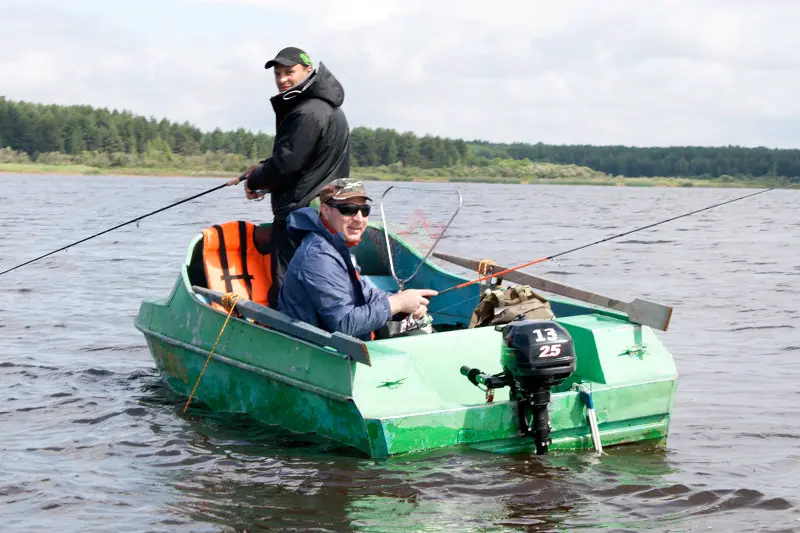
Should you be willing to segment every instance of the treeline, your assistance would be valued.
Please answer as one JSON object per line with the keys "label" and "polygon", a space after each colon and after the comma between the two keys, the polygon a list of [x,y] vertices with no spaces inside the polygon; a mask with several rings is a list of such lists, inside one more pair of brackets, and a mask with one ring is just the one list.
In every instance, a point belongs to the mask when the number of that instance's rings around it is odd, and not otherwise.
{"label": "treeline", "polygon": [[358,127],[351,130],[351,161],[355,166],[369,167],[399,165],[424,169],[443,168],[461,165],[473,165],[478,163],[472,155],[467,143],[461,139],[454,140],[431,136],[418,137],[411,132],[399,133],[394,130],[382,128],[373,129]]}
{"label": "treeline", "polygon": [[[164,119],[146,118],[129,112],[82,106],[49,105],[12,101],[0,96],[0,148],[7,147],[19,161],[20,152],[32,161],[54,163],[72,162],[96,166],[161,166],[189,160],[195,162],[202,157],[216,161],[220,154],[230,154],[232,161],[248,163],[265,158],[272,152],[274,137],[263,133],[254,133],[243,130],[204,132],[186,122],[179,124]],[[452,140],[429,136],[418,137],[412,133],[399,134],[393,130],[356,128],[352,132],[351,159],[354,166],[377,166],[399,164],[420,168],[441,168],[468,163],[469,151],[464,140]]]}
{"label": "treeline", "polygon": [[244,155],[253,159],[266,157],[272,151],[273,137],[262,133],[254,134],[243,129],[222,132],[219,128],[209,132],[203,132],[187,122],[180,124],[163,119],[147,118],[124,111],[97,109],[90,106],[71,106],[49,105],[10,101],[0,96],[0,146],[24,152],[34,160],[41,154],[56,153],[79,156],[85,152],[93,153],[142,155],[148,152],[165,154],[198,155],[207,152],[221,152]]}
{"label": "treeline", "polygon": [[[15,101],[0,97],[0,149],[5,148],[3,157],[55,164],[77,163],[100,167],[161,166],[177,166],[188,164],[215,169],[236,170],[271,154],[274,136],[244,130],[204,132],[187,122],[181,124],[135,115],[129,112],[82,106],[46,105]],[[514,172],[522,172],[532,162],[584,167],[613,176],[644,177],[673,176],[703,178],[734,177],[747,178],[800,176],[800,150],[735,147],[691,147],[644,148],[619,146],[557,145],[515,143],[503,144],[400,133],[390,129],[356,127],[351,132],[351,163],[357,167],[390,167],[396,171],[403,169],[449,169],[455,167],[473,167],[507,171],[510,167],[500,162],[514,160],[520,163]]]}
{"label": "treeline", "polygon": [[583,166],[615,176],[644,177],[670,176],[712,178],[723,176],[734,176],[742,178],[757,177],[791,177],[800,176],[800,150],[792,149],[747,148],[738,146],[716,147],[681,146],[663,147],[647,147],[528,144],[521,143],[503,144],[474,141],[469,144],[474,156],[482,158],[506,158],[562,164],[573,164]]}

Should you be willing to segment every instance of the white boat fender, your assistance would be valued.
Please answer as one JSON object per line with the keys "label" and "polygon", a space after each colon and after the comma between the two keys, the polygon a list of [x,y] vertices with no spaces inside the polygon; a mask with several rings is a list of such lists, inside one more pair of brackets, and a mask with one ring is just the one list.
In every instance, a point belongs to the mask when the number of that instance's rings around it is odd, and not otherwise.
{"label": "white boat fender", "polygon": [[593,397],[591,391],[583,384],[575,383],[574,388],[579,392],[579,396],[582,402],[586,406],[587,412],[587,418],[594,447],[598,455],[603,454],[598,425],[594,409]]}

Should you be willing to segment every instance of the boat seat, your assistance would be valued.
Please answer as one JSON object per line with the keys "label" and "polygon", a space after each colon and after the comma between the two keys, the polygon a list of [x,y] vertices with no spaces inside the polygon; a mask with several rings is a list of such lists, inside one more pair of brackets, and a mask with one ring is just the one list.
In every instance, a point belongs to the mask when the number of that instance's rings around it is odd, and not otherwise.
{"label": "boat seat", "polygon": [[[269,305],[267,299],[272,280],[270,247],[271,229],[242,221],[232,221],[221,224],[214,225],[203,230],[203,264],[208,288],[223,293],[233,293],[265,306]],[[217,304],[213,304],[216,308],[222,308]]]}

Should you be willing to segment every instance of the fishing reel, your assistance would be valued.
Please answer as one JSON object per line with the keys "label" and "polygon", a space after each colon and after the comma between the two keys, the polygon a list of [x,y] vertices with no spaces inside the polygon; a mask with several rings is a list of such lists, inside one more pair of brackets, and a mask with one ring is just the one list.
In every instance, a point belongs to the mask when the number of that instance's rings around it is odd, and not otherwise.
{"label": "fishing reel", "polygon": [[415,318],[409,314],[397,320],[389,320],[380,328],[376,332],[376,338],[381,339],[393,338],[407,336],[430,334],[434,332],[433,327],[433,319],[431,315],[426,313],[422,318]]}
{"label": "fishing reel", "polygon": [[478,368],[461,367],[461,374],[476,386],[484,386],[489,390],[508,386],[510,390],[510,400],[518,402],[520,429],[523,435],[530,435],[534,439],[538,456],[546,453],[551,442],[548,409],[551,396],[551,388],[562,383],[575,371],[576,363],[573,340],[565,328],[554,321],[546,320],[520,319],[494,328],[502,333],[501,373],[492,375],[484,374]]}

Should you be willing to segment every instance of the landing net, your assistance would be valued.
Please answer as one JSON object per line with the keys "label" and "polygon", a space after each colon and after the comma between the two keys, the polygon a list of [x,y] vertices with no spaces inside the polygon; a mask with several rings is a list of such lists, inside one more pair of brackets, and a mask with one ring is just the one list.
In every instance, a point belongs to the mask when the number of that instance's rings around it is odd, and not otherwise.
{"label": "landing net", "polygon": [[[415,277],[424,261],[428,258],[439,243],[463,204],[461,195],[456,189],[439,189],[408,186],[390,186],[382,195],[380,203],[380,217],[377,216],[380,232],[369,233],[381,258],[387,262],[400,290]],[[413,249],[412,253],[408,253],[408,248]]]}

